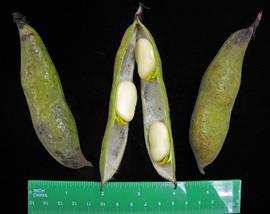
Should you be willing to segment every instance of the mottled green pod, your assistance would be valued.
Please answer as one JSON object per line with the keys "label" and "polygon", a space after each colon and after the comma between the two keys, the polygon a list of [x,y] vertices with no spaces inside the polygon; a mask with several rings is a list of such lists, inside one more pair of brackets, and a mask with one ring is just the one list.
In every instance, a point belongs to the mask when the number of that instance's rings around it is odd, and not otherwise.
{"label": "mottled green pod", "polygon": [[63,165],[67,167],[75,169],[87,166],[91,166],[90,162],[86,160],[81,151],[79,141],[76,125],[71,112],[66,102],[60,80],[58,74],[42,40],[36,31],[26,23],[24,17],[18,13],[14,13],[13,16],[14,20],[18,27],[19,31],[21,47],[21,83],[27,101],[35,131],[40,141],[54,159]]}
{"label": "mottled green pod", "polygon": [[[160,56],[157,47],[153,38],[151,34],[148,30],[142,23],[138,18],[137,21],[137,40],[143,38],[148,40],[152,46],[154,55],[155,63],[155,68],[150,77],[149,76],[144,79],[141,78],[140,82],[141,84],[141,96],[143,113],[144,131],[146,147],[150,158],[153,165],[159,175],[168,180],[176,184],[175,169],[175,159],[173,139],[171,128],[170,112],[169,108],[168,99],[162,73],[162,66]],[[170,151],[168,156],[164,158],[164,160],[160,162],[155,161],[151,156],[151,150],[149,140],[149,127],[156,122],[160,122],[164,123],[167,128],[170,148],[169,147]],[[152,71],[152,64],[150,67]],[[140,57],[136,57],[137,59]]]}
{"label": "mottled green pod", "polygon": [[219,153],[225,140],[229,127],[232,109],[240,86],[242,65],[245,53],[250,40],[256,29],[261,18],[261,13],[259,13],[254,23],[250,27],[237,31],[230,36],[225,42],[209,66],[203,76],[200,86],[198,95],[191,119],[190,128],[190,143],[200,171],[204,175],[204,168],[215,160]]}
{"label": "mottled green pod", "polygon": [[129,124],[128,121],[124,121],[116,112],[116,100],[118,86],[121,81],[133,81],[134,66],[135,64],[134,55],[134,51],[136,40],[136,22],[134,22],[126,31],[123,37],[115,58],[114,67],[113,80],[110,99],[109,110],[108,118],[104,136],[103,138],[100,159],[100,166],[101,184],[104,185],[115,173],[119,167],[123,156],[127,141]]}

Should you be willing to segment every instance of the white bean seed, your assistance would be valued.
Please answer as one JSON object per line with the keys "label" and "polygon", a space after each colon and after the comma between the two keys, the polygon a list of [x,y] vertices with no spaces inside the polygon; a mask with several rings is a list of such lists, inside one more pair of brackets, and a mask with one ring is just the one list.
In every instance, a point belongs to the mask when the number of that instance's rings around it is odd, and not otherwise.
{"label": "white bean seed", "polygon": [[133,82],[124,80],[120,82],[117,89],[116,102],[116,112],[118,116],[125,121],[128,122],[132,120],[134,116],[136,104],[137,102],[137,91],[135,86]]}
{"label": "white bean seed", "polygon": [[139,75],[141,79],[147,79],[152,76],[152,75],[155,70],[156,65],[155,60],[153,47],[152,46],[148,39],[142,38],[137,41],[135,49],[135,56],[137,64],[138,70]]}
{"label": "white bean seed", "polygon": [[169,156],[170,148],[170,144],[168,130],[165,124],[161,122],[156,122],[152,124],[149,129],[149,138],[150,150],[151,156],[154,161],[159,162],[163,160],[168,154]]}

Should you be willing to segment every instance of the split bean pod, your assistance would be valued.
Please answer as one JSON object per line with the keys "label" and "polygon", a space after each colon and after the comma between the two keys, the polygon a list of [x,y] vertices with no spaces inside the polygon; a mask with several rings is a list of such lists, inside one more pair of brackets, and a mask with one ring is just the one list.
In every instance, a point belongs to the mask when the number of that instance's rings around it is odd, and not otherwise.
{"label": "split bean pod", "polygon": [[115,58],[113,81],[110,99],[109,112],[108,121],[103,139],[100,160],[100,167],[101,181],[102,185],[108,181],[114,175],[120,164],[123,156],[127,141],[128,135],[128,125],[134,115],[137,99],[137,95],[135,87],[133,83],[133,77],[135,65],[135,60],[137,63],[138,73],[141,79],[141,96],[143,111],[143,116],[145,140],[147,150],[152,163],[157,172],[164,178],[176,183],[175,172],[175,162],[173,141],[170,121],[168,100],[164,82],[162,76],[162,71],[160,57],[156,45],[152,36],[140,20],[140,15],[142,8],[140,7],[137,12],[133,24],[126,30]]}

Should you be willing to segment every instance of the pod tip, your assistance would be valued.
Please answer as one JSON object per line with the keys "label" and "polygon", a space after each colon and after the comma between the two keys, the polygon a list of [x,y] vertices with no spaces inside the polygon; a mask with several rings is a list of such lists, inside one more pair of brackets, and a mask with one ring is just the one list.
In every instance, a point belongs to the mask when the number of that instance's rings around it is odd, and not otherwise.
{"label": "pod tip", "polygon": [[100,192],[102,192],[104,187],[104,184],[101,180],[100,185]]}
{"label": "pod tip", "polygon": [[177,181],[173,181],[174,189],[174,190],[177,189]]}
{"label": "pod tip", "polygon": [[257,27],[258,27],[262,17],[263,11],[262,11],[258,13],[256,18],[253,23],[252,23],[250,27],[252,28],[253,33],[253,37],[254,37]]}
{"label": "pod tip", "polygon": [[105,185],[109,179],[105,178],[102,174],[101,176],[100,187],[100,191],[102,191]]}
{"label": "pod tip", "polygon": [[13,21],[17,24],[18,28],[22,28],[27,22],[25,16],[24,17],[21,13],[17,12],[15,12],[11,15],[13,16]]}
{"label": "pod tip", "polygon": [[204,167],[199,166],[199,170],[201,174],[205,175]]}
{"label": "pod tip", "polygon": [[85,166],[93,167],[92,163],[86,160],[85,161]]}

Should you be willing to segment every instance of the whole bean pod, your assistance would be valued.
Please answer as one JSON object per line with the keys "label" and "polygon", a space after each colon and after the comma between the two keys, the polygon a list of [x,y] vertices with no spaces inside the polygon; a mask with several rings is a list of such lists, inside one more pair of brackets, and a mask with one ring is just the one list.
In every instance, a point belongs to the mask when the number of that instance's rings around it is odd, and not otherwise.
{"label": "whole bean pod", "polygon": [[260,21],[262,13],[259,13],[255,21],[250,27],[237,31],[230,36],[225,42],[207,69],[202,79],[196,103],[192,114],[190,126],[190,143],[200,171],[204,175],[204,168],[215,160],[219,153],[222,147],[229,129],[231,114],[235,100],[239,90],[241,79],[242,66],[245,53],[250,40],[256,29]]}
{"label": "whole bean pod", "polygon": [[27,101],[31,116],[32,121],[36,134],[43,145],[54,159],[63,165],[67,167],[75,169],[87,166],[93,166],[90,162],[86,160],[81,151],[79,141],[76,125],[72,114],[66,102],[59,77],[54,65],[38,33],[29,25],[25,22],[25,18],[20,13],[14,13],[13,18],[18,27],[20,37],[21,49],[21,84]]}

